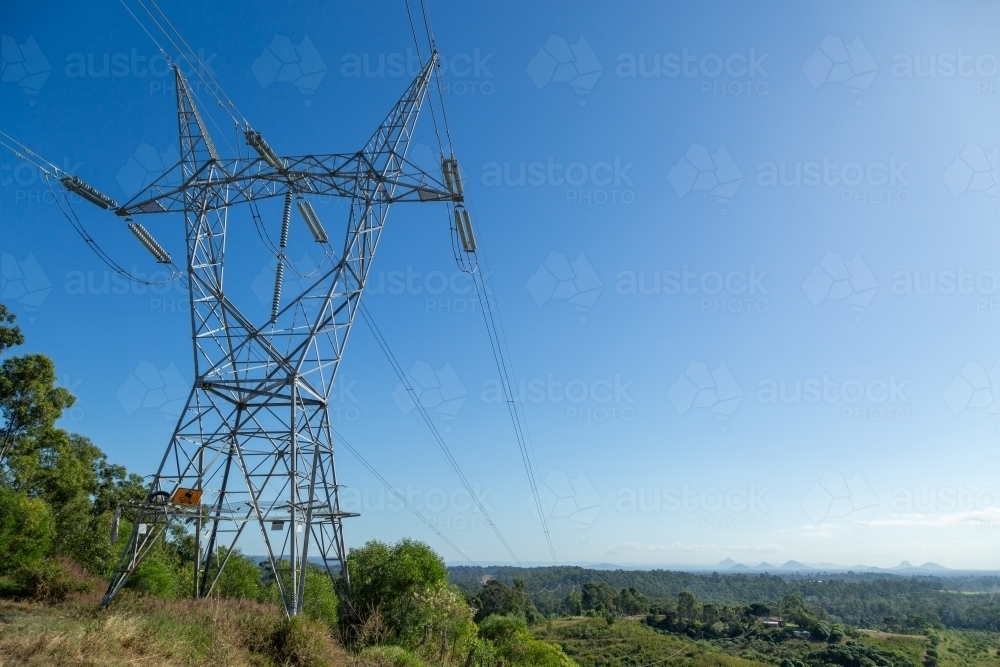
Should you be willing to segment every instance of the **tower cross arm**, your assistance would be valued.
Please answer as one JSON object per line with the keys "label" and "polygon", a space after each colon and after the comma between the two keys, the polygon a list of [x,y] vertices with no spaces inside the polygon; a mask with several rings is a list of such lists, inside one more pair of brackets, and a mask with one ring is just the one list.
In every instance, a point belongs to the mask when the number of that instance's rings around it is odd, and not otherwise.
{"label": "tower cross arm", "polygon": [[[401,170],[388,173],[379,169],[368,154],[361,152],[353,154],[335,154],[294,156],[281,159],[286,168],[277,169],[263,158],[230,160],[206,164],[185,181],[178,183],[181,170],[180,164],[167,171],[117,210],[118,215],[125,217],[152,213],[183,212],[185,208],[185,192],[206,191],[206,210],[222,209],[235,204],[275,197],[281,197],[290,192],[294,195],[320,195],[350,198],[357,196],[356,182],[377,183],[383,191],[383,200],[389,202],[462,201],[462,196],[451,192],[440,178],[402,156],[394,156],[400,161]],[[207,168],[214,163],[214,169]]]}

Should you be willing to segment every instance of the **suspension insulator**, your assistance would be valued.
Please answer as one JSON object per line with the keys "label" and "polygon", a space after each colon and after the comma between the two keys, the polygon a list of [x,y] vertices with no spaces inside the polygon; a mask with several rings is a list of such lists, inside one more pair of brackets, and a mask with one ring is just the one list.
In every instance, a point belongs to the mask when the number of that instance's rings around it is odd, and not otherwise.
{"label": "suspension insulator", "polygon": [[278,157],[264,139],[260,133],[249,129],[245,134],[248,144],[272,167],[280,171],[285,171],[285,165]]}
{"label": "suspension insulator", "polygon": [[462,215],[465,232],[465,242],[462,244],[466,252],[471,253],[476,252],[476,241],[473,232],[470,216],[467,210],[463,208],[462,211]]}
{"label": "suspension insulator", "polygon": [[442,160],[442,172],[444,176],[446,185],[450,193],[459,200],[464,196],[464,190],[459,168],[457,162],[454,158]]}
{"label": "suspension insulator", "polygon": [[278,259],[273,297],[272,301],[271,316],[270,323],[276,322],[280,307],[282,284],[283,280],[284,262],[284,256],[282,253]]}
{"label": "suspension insulator", "polygon": [[127,223],[129,229],[154,257],[158,263],[170,264],[171,260],[170,256],[141,224],[135,222],[129,219]]}
{"label": "suspension insulator", "polygon": [[283,214],[281,231],[279,244],[282,249],[286,248],[287,244],[291,211],[292,199],[292,195],[290,191],[289,193],[286,193]]}
{"label": "suspension insulator", "polygon": [[456,160],[452,157],[451,161],[452,165],[452,174],[455,184],[455,190],[454,194],[460,197],[464,197],[464,189],[460,170]]}
{"label": "suspension insulator", "polygon": [[300,198],[296,203],[301,215],[309,230],[317,242],[324,243],[328,242],[328,237],[310,202]]}
{"label": "suspension insulator", "polygon": [[447,189],[451,194],[455,194],[455,185],[451,170],[451,160],[447,159],[443,159],[441,168]]}
{"label": "suspension insulator", "polygon": [[66,189],[78,195],[103,209],[117,209],[118,205],[113,199],[105,195],[75,176],[67,176],[61,179],[61,182]]}
{"label": "suspension insulator", "polygon": [[455,225],[461,244],[464,250],[468,245],[460,208],[456,207],[454,211]]}

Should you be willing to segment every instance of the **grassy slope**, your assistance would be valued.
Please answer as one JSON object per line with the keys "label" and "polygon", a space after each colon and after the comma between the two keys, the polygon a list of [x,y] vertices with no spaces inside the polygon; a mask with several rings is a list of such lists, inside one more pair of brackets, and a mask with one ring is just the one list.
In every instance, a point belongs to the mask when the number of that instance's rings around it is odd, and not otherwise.
{"label": "grassy slope", "polygon": [[878,647],[898,651],[916,664],[922,664],[924,653],[928,646],[927,638],[921,635],[906,635],[872,631],[863,631],[863,637],[859,640],[863,643],[870,643]]}
{"label": "grassy slope", "polygon": [[244,601],[217,601],[139,602],[116,605],[115,609],[104,611],[98,610],[97,597],[88,596],[61,605],[15,602],[0,599],[0,667],[21,666],[101,667],[115,665],[156,666],[269,667],[283,664],[297,652],[293,660],[309,665],[309,658],[318,658],[317,665],[343,666],[356,664],[321,628],[307,626],[293,631],[294,639],[282,634],[283,618],[278,608]]}
{"label": "grassy slope", "polygon": [[938,649],[940,667],[1000,667],[1000,634],[990,632],[945,630],[935,632],[941,640]]}
{"label": "grassy slope", "polygon": [[704,643],[672,635],[664,635],[636,621],[619,619],[610,625],[602,618],[557,619],[550,624],[541,624],[531,629],[537,638],[560,645],[566,653],[582,667],[622,667],[654,663],[668,667],[764,667],[764,664],[728,655]]}

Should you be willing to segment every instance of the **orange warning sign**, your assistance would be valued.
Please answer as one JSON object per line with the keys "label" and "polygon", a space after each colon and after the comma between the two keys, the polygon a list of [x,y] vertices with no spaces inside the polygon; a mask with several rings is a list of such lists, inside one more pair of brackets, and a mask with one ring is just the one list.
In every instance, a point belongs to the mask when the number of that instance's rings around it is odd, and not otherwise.
{"label": "orange warning sign", "polygon": [[202,490],[182,488],[178,488],[175,492],[171,500],[173,504],[193,506],[198,506],[202,496]]}

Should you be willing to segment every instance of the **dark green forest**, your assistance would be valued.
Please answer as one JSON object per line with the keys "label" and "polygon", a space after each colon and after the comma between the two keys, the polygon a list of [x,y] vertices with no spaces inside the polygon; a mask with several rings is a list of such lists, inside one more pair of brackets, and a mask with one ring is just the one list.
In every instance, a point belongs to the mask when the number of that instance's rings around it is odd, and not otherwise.
{"label": "dark green forest", "polygon": [[[647,609],[669,610],[682,592],[691,593],[700,603],[762,605],[778,614],[781,600],[789,596],[800,596],[808,605],[822,609],[834,621],[853,626],[891,631],[919,631],[928,626],[996,631],[1000,625],[1000,577],[906,577],[882,574],[860,573],[799,575],[692,573],[663,570],[640,571],[591,569],[569,566],[528,568],[458,566],[450,568],[449,579],[468,594],[478,591],[486,577],[511,585],[516,580],[523,580],[528,597],[541,614],[571,614],[579,609],[576,601],[588,584],[606,585],[616,591],[633,590],[646,598]],[[636,608],[633,603],[618,604],[624,613]]]}

